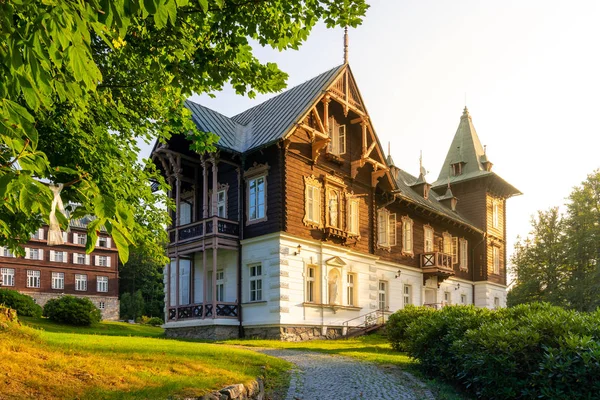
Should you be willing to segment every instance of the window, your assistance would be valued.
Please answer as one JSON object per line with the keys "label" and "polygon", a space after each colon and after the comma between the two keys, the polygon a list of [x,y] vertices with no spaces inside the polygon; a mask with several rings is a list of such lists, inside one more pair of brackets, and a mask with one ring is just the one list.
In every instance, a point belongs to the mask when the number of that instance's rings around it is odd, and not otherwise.
{"label": "window", "polygon": [[347,229],[348,233],[356,236],[360,236],[359,225],[359,198],[349,198],[347,201]]}
{"label": "window", "polygon": [[404,306],[411,304],[413,304],[412,299],[412,286],[410,285],[404,285],[403,290],[403,294]]}
{"label": "window", "polygon": [[64,273],[54,272],[52,272],[52,289],[56,289],[60,290],[64,289]]}
{"label": "window", "polygon": [[499,273],[500,275],[500,250],[497,246],[492,246],[493,269],[493,273],[498,275]]}
{"label": "window", "polygon": [[32,234],[31,239],[39,240],[43,240],[44,238],[44,230],[43,228],[39,228],[36,232]]}
{"label": "window", "polygon": [[25,257],[26,259],[39,260],[43,260],[43,249],[29,248],[25,248],[26,253]]}
{"label": "window", "polygon": [[104,310],[105,308],[105,302],[101,301],[98,303],[98,307],[100,310]]}
{"label": "window", "polygon": [[499,204],[497,200],[493,200],[492,205],[492,224],[493,228],[498,228],[499,226]]}
{"label": "window", "polygon": [[379,309],[382,310],[386,310],[388,309],[387,296],[387,282],[385,281],[379,281],[378,288],[379,286],[378,295],[378,301]]}
{"label": "window", "polygon": [[2,255],[5,257],[15,257],[13,253],[7,247],[3,247],[2,250]]}
{"label": "window", "polygon": [[50,250],[50,261],[53,262],[62,262],[66,263],[67,261],[67,252],[63,252]]}
{"label": "window", "polygon": [[355,282],[356,278],[355,274],[349,273],[347,275],[347,304],[350,306],[354,306],[356,305],[355,298]]}
{"label": "window", "polygon": [[14,278],[15,276],[15,269],[11,268],[1,268],[0,270],[1,278],[2,278],[1,282],[1,286],[14,286],[15,282]]}
{"label": "window", "polygon": [[402,233],[403,231],[402,240],[402,246],[403,246],[402,250],[404,253],[411,254],[413,253],[413,221],[408,217],[402,217]]}
{"label": "window", "polygon": [[[179,305],[186,305],[190,304],[190,285],[191,263],[191,259],[180,258],[179,263]],[[174,267],[176,270],[177,266],[177,262],[175,262]]]}
{"label": "window", "polygon": [[453,253],[452,244],[452,237],[449,233],[445,232],[444,234],[443,232],[443,253],[447,254],[451,254]]}
{"label": "window", "polygon": [[107,256],[97,256],[99,255],[95,256],[95,265],[98,266],[110,267],[111,262],[111,258]]}
{"label": "window", "polygon": [[339,216],[340,206],[339,208],[340,202],[339,200],[340,194],[338,190],[330,189],[328,192],[328,226],[336,228],[341,229],[341,222]]}
{"label": "window", "polygon": [[248,181],[249,197],[248,217],[249,221],[253,221],[260,220],[265,218],[265,185],[266,179],[264,175],[259,177],[253,178]]}
{"label": "window", "polygon": [[457,264],[459,263],[458,250],[459,246],[458,245],[458,237],[452,237],[452,254],[453,264]]}
{"label": "window", "polygon": [[[221,302],[225,301],[224,298],[224,285],[225,281],[224,276],[224,271],[219,269],[216,273],[216,280],[215,284],[216,294],[216,301]],[[213,294],[212,285],[212,271],[209,271],[207,279],[211,283],[208,287],[208,299],[212,299]]]}
{"label": "window", "polygon": [[346,126],[338,124],[334,117],[330,117],[329,124],[329,138],[331,139],[328,145],[328,153],[330,153],[338,156],[346,153]]}
{"label": "window", "polygon": [[382,247],[388,247],[396,245],[396,214],[392,214],[386,209],[380,209],[378,212],[378,245]]}
{"label": "window", "polygon": [[467,302],[467,298],[466,294],[461,294],[461,304],[466,304]]}
{"label": "window", "polygon": [[87,235],[85,234],[77,233],[73,233],[73,243],[81,245],[85,245],[87,240]]}
{"label": "window", "polygon": [[425,242],[424,243],[424,252],[433,252],[434,250],[434,229],[429,226],[425,226],[424,229]]}
{"label": "window", "polygon": [[463,239],[460,239],[460,269],[465,270],[469,269],[468,268],[468,244],[467,240]]}
{"label": "window", "polygon": [[451,293],[447,291],[445,291],[444,294],[444,303],[447,304],[451,304]]}
{"label": "window", "polygon": [[73,253],[73,263],[76,264],[88,264],[89,262],[89,256],[88,256],[85,254],[77,253]]}
{"label": "window", "polygon": [[27,287],[32,288],[40,288],[41,278],[40,280],[40,275],[41,275],[40,271],[34,270],[27,270]]}
{"label": "window", "polygon": [[250,277],[249,281],[250,285],[250,301],[262,301],[262,264],[257,264],[250,266]]}
{"label": "window", "polygon": [[223,218],[227,218],[227,193],[225,189],[217,191],[217,216]]}
{"label": "window", "polygon": [[[180,200],[179,211],[179,225],[186,225],[190,223],[191,223],[192,215],[192,204],[184,200],[182,200],[181,202]],[[212,216],[212,212],[211,210],[211,214]]]}
{"label": "window", "polygon": [[500,308],[500,301],[499,297],[495,297],[494,300],[494,308]]}
{"label": "window", "polygon": [[75,290],[78,291],[87,291],[87,275],[79,274],[75,274]]}
{"label": "window", "polygon": [[99,276],[95,279],[97,279],[97,292],[108,292],[108,277],[104,276]]}
{"label": "window", "polygon": [[99,247],[106,248],[110,248],[111,246],[111,238],[107,237],[99,237],[97,242],[97,246]]}
{"label": "window", "polygon": [[306,273],[306,302],[312,302],[310,303],[316,302],[316,279],[317,271],[316,266],[308,266]]}
{"label": "window", "polygon": [[451,164],[453,176],[457,176],[462,174],[462,163],[458,162],[460,163],[457,163]]}
{"label": "window", "polygon": [[318,228],[321,227],[321,183],[313,176],[304,177],[305,183],[305,216],[303,221],[305,225],[313,226]]}

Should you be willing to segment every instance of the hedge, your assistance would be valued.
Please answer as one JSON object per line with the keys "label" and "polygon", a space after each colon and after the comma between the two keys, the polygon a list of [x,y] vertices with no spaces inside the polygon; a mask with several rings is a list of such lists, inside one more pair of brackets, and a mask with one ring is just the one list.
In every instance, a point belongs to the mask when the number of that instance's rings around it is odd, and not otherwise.
{"label": "hedge", "polygon": [[78,326],[89,326],[101,320],[101,312],[88,298],[80,298],[67,295],[61,297],[49,300],[45,305],[43,314],[51,320],[62,323]]}
{"label": "hedge", "polygon": [[18,316],[41,317],[42,313],[42,308],[36,304],[32,297],[18,292],[14,290],[4,289],[0,289],[0,304],[17,311]]}

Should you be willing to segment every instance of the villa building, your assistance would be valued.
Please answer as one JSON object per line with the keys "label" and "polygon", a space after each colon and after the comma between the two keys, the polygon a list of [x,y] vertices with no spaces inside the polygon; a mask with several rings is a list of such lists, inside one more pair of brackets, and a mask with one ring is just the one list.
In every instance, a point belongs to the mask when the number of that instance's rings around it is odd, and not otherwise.
{"label": "villa building", "polygon": [[111,238],[104,230],[99,233],[95,250],[90,254],[86,254],[86,230],[89,218],[71,220],[69,232],[62,232],[64,244],[51,246],[47,245],[48,226],[44,226],[25,244],[25,257],[16,257],[6,248],[0,246],[0,287],[15,290],[30,296],[42,307],[49,300],[66,294],[89,299],[101,310],[103,320],[119,320],[118,281],[118,250],[113,246]]}
{"label": "villa building", "polygon": [[297,340],[315,337],[336,337],[382,313],[392,312],[410,304],[422,305],[467,304],[491,308],[506,306],[506,200],[520,192],[492,171],[492,165],[481,144],[466,107],[437,181],[427,183],[423,168],[417,177],[399,168],[390,155],[385,155],[347,62],[231,118],[188,100],[187,105],[199,130],[219,135],[216,153],[199,155],[189,150],[189,141],[183,136],[172,136],[167,144],[156,144],[152,157],[172,187],[171,195],[176,204],[167,252],[172,261],[165,269],[166,335],[217,339],[242,336]]}

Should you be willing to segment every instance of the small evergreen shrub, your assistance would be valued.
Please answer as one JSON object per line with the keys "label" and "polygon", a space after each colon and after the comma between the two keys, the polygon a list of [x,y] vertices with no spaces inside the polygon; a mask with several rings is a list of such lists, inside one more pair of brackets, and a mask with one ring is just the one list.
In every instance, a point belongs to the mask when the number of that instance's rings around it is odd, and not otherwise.
{"label": "small evergreen shrub", "polygon": [[42,308],[34,302],[33,298],[24,294],[22,294],[14,290],[4,289],[0,289],[0,304],[15,310],[19,316],[39,317],[38,318],[42,316]]}
{"label": "small evergreen shrub", "polygon": [[409,324],[422,318],[427,317],[436,312],[432,307],[408,305],[403,309],[399,310],[392,314],[386,324],[386,333],[393,349],[397,351],[406,351],[406,330]]}
{"label": "small evergreen shrub", "polygon": [[158,317],[153,317],[143,316],[136,319],[136,323],[138,323],[153,326],[159,326],[163,324],[163,320],[162,319]]}
{"label": "small evergreen shrub", "polygon": [[76,297],[67,295],[59,298],[49,300],[44,307],[44,315],[53,321],[78,326],[89,326],[101,320],[101,312],[89,299]]}

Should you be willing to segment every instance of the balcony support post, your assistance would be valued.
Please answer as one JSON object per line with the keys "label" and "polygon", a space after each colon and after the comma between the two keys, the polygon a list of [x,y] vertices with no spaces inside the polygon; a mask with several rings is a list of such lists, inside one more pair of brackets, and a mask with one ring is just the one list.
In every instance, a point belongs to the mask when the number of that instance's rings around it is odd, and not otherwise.
{"label": "balcony support post", "polygon": [[204,157],[201,162],[202,164],[202,182],[203,186],[202,195],[202,218],[205,219],[208,217],[208,176],[207,161]]}
{"label": "balcony support post", "polygon": [[180,257],[177,253],[176,258],[176,313],[175,320],[178,320],[178,311],[179,307],[180,291]]}
{"label": "balcony support post", "polygon": [[215,157],[211,158],[212,164],[212,185],[211,208],[211,216],[217,216],[217,207],[218,175],[218,168],[217,161]]}
{"label": "balcony support post", "polygon": [[212,316],[214,320],[217,316],[217,312],[216,303],[217,302],[216,295],[216,283],[217,261],[217,249],[216,238],[213,238],[213,243],[212,258],[213,256],[212,265],[212,301],[213,309]]}
{"label": "balcony support post", "polygon": [[202,256],[203,264],[202,262],[203,274],[203,310],[202,319],[205,319],[206,315],[206,306],[208,301],[207,296],[208,286],[207,281],[207,277],[208,277],[206,265],[207,263],[206,250],[205,246],[203,246],[204,248],[202,252]]}

